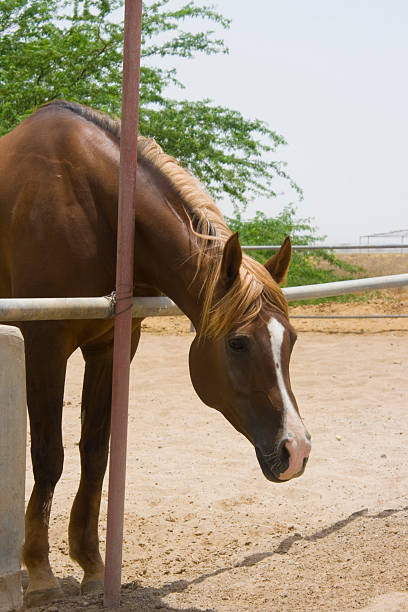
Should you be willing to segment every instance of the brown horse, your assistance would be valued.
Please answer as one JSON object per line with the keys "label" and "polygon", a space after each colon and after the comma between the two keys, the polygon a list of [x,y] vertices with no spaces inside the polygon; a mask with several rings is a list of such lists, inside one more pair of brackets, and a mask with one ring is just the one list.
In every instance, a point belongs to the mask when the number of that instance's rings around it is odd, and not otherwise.
{"label": "brown horse", "polygon": [[[137,185],[134,296],[154,296],[164,293],[176,302],[198,330],[190,351],[190,374],[195,389],[205,403],[217,409],[253,444],[264,475],[274,483],[288,480],[302,474],[310,451],[310,437],[303,425],[289,381],[289,359],[296,335],[288,320],[287,303],[278,285],[286,276],[291,254],[289,238],[264,267],[242,253],[237,236],[229,231],[219,210],[195,179],[152,140],[140,137]],[[0,297],[59,297],[102,296],[110,293],[115,286],[115,265],[120,124],[100,113],[74,103],[58,101],[46,104],[0,141]],[[84,570],[82,593],[102,588],[103,564],[99,551],[98,522],[102,483],[107,463],[110,422],[113,321],[17,322],[25,338],[28,406],[31,430],[31,452],[35,483],[26,513],[26,535],[23,556],[30,578],[25,601],[31,606],[62,595],[49,563],[48,526],[54,488],[62,473],[63,459],[61,420],[67,358],[80,346],[86,363],[82,397],[81,479],[70,516],[69,535],[70,554]],[[132,357],[139,342],[141,319],[133,321]]]}

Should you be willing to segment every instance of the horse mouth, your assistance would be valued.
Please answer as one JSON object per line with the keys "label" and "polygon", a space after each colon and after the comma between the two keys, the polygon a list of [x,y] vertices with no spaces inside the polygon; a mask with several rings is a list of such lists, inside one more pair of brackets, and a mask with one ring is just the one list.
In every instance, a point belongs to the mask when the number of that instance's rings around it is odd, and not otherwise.
{"label": "horse mouth", "polygon": [[[276,464],[272,466],[267,462],[264,456],[259,448],[255,446],[256,454],[257,458],[262,471],[264,475],[268,480],[272,482],[279,483],[289,482],[289,480],[282,480],[279,478],[279,474],[282,474],[287,468],[287,466]],[[290,479],[291,480],[294,478],[300,477],[303,473],[305,469],[308,458],[304,458],[302,469]]]}
{"label": "horse mouth", "polygon": [[279,479],[279,474],[285,470],[277,466],[272,468],[268,463],[264,457],[261,451],[258,447],[255,447],[256,453],[257,458],[262,471],[264,475],[268,480],[277,483],[285,482]]}

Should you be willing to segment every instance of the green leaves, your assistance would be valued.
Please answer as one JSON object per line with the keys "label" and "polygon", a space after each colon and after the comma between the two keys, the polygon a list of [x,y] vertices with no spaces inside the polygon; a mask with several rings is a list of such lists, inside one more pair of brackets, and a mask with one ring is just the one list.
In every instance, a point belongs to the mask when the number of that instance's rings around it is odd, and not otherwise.
{"label": "green leaves", "polygon": [[[207,24],[226,29],[231,23],[213,8],[197,0],[189,0],[175,10],[173,0],[159,0],[144,3],[142,33],[142,55],[140,105],[140,132],[155,137],[167,152],[173,155],[201,179],[215,198],[229,197],[236,206],[244,207],[249,199],[259,195],[274,196],[276,177],[282,179],[301,196],[300,190],[287,174],[284,164],[276,159],[278,147],[286,143],[283,138],[259,119],[246,119],[237,111],[219,106],[209,100],[193,101],[168,99],[165,89],[172,84],[182,87],[175,70],[154,66],[154,59],[168,56],[191,59],[198,53],[210,54],[227,52],[225,44]],[[115,13],[123,4],[123,0],[0,0],[0,100],[0,135],[9,131],[44,102],[58,98],[70,99],[119,116],[121,111],[121,93],[123,24],[118,22]]]}
{"label": "green leaves", "polygon": [[[295,206],[289,205],[276,217],[268,217],[262,212],[258,211],[253,218],[245,219],[240,212],[236,212],[233,217],[226,220],[232,232],[238,231],[241,244],[246,245],[281,245],[285,237],[289,234],[293,245],[307,245],[319,243],[324,239],[317,234],[317,230],[310,218],[297,218]],[[329,282],[351,278],[360,269],[337,258],[334,253],[323,249],[315,251],[293,251],[287,282],[288,286],[293,286]],[[255,251],[250,251],[250,255],[262,263],[266,262],[273,253],[272,251]],[[326,298],[333,300],[338,298]]]}
{"label": "green leaves", "polygon": [[[49,0],[22,2],[18,0],[0,1],[0,12],[4,18],[0,44],[0,52],[2,59],[0,70],[0,98],[7,103],[0,108],[0,133],[4,133],[12,128],[39,105],[46,101],[63,97],[94,105],[105,110],[118,110],[120,97],[122,25],[105,22],[107,4],[112,8],[119,6],[121,2],[76,2],[73,15],[63,10],[69,4],[58,0]],[[101,86],[105,87],[102,95]],[[90,4],[94,10],[90,11]]]}
{"label": "green leaves", "polygon": [[257,120],[245,120],[239,112],[214,105],[209,99],[197,102],[167,100],[164,106],[158,110],[148,106],[143,107],[140,118],[140,131],[154,137],[166,151],[173,155],[204,183],[213,196],[218,199],[227,194],[235,204],[246,204],[247,200],[255,195],[274,195],[273,182],[277,176],[287,179],[299,193],[299,188],[290,180],[282,163],[275,160],[270,154],[275,152],[277,147],[284,142],[283,138],[268,128],[264,122]]}

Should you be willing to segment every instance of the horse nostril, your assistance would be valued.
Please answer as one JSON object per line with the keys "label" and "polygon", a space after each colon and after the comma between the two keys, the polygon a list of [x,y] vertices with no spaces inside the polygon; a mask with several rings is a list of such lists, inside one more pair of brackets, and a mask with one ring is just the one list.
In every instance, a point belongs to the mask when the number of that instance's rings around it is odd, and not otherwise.
{"label": "horse nostril", "polygon": [[287,466],[285,471],[280,473],[280,480],[288,480],[303,473],[310,453],[311,446],[310,442],[305,438],[298,439],[289,433],[278,445],[278,450],[281,463]]}
{"label": "horse nostril", "polygon": [[290,459],[290,455],[289,451],[287,447],[287,443],[289,442],[289,438],[283,438],[280,442],[278,446],[278,456],[282,462],[282,463],[286,464],[288,463]]}

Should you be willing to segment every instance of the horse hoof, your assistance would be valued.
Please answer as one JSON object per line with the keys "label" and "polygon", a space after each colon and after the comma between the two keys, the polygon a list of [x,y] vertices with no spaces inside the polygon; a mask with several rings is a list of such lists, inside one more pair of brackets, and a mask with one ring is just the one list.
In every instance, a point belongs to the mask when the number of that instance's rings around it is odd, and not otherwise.
{"label": "horse hoof", "polygon": [[92,581],[88,581],[81,584],[81,595],[93,595],[98,594],[103,592],[104,588],[104,584],[102,580],[90,580]]}
{"label": "horse hoof", "polygon": [[50,603],[50,602],[63,599],[64,595],[62,589],[58,587],[47,589],[42,589],[30,591],[26,591],[24,595],[24,603],[27,608],[34,607]]}

